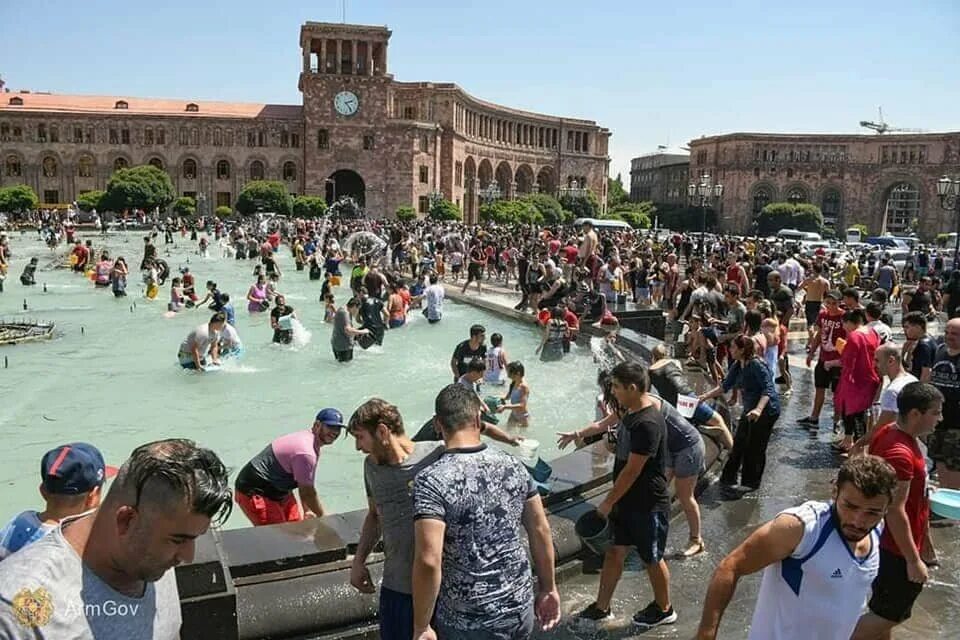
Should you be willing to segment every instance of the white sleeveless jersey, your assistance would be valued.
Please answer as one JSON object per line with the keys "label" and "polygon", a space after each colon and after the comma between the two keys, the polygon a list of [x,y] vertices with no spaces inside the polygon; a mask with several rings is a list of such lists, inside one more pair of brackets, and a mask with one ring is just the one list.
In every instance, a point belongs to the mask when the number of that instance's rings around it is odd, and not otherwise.
{"label": "white sleeveless jersey", "polygon": [[879,568],[879,527],[870,532],[870,552],[862,559],[857,559],[841,535],[830,503],[811,501],[780,513],[794,515],[803,522],[805,529],[802,539],[791,556],[765,568],[749,635],[749,640],[848,640],[853,632]]}

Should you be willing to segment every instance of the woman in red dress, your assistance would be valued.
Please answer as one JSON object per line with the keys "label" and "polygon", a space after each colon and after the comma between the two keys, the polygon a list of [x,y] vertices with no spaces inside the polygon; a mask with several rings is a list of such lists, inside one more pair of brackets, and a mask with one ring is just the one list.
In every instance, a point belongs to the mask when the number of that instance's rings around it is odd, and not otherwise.
{"label": "woman in red dress", "polygon": [[878,334],[865,325],[865,316],[862,310],[855,309],[846,312],[842,321],[846,332],[846,341],[841,351],[841,376],[834,398],[835,403],[843,421],[844,429],[844,438],[833,447],[843,453],[848,453],[855,441],[865,434],[867,423],[867,413],[870,409],[881,381],[876,370],[874,356],[879,343]]}

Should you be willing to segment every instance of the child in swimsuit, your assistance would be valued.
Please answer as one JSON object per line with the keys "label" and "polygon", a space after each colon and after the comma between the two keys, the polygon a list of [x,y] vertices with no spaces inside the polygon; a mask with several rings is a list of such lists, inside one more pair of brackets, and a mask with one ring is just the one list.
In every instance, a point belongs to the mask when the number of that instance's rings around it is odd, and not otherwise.
{"label": "child in swimsuit", "polygon": [[498,413],[508,410],[511,410],[507,426],[520,427],[529,427],[529,414],[527,407],[530,391],[529,386],[524,379],[525,370],[523,365],[518,360],[507,364],[506,371],[511,384],[508,391],[497,408]]}

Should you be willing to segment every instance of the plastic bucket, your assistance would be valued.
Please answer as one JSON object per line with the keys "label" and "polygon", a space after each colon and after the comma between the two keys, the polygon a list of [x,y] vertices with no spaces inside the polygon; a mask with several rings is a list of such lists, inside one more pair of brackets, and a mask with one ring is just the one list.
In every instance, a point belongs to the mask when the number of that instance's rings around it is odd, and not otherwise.
{"label": "plastic bucket", "polygon": [[594,553],[602,557],[612,545],[612,533],[608,519],[602,517],[594,508],[580,516],[575,525],[575,532],[583,544]]}
{"label": "plastic bucket", "polygon": [[518,446],[518,456],[523,463],[531,467],[535,467],[539,459],[539,455],[538,452],[540,445],[539,441],[532,439],[523,439]]}
{"label": "plastic bucket", "polygon": [[291,313],[291,315],[286,315],[278,318],[277,322],[280,329],[283,330],[292,330],[293,326],[292,322],[293,318]]}

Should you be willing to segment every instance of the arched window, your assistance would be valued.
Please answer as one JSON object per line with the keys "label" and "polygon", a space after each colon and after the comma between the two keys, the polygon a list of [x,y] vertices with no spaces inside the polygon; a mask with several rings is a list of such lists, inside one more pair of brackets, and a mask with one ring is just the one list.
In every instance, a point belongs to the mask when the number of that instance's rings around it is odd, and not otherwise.
{"label": "arched window", "polygon": [[6,157],[5,166],[5,175],[9,177],[20,177],[22,174],[22,169],[19,157],[15,155],[10,155]]}
{"label": "arched window", "polygon": [[831,220],[835,222],[839,217],[841,205],[841,195],[838,189],[831,188],[824,191],[821,206],[821,210],[824,220]]}
{"label": "arched window", "polygon": [[186,111],[189,112],[198,112],[199,108],[197,104],[195,103],[188,103],[186,106]]}
{"label": "arched window", "polygon": [[757,189],[754,193],[752,207],[752,212],[754,217],[757,217],[765,206],[772,200],[772,195],[769,189],[762,187]]}
{"label": "arched window", "polygon": [[231,169],[230,164],[227,160],[220,160],[217,164],[216,168],[217,174],[217,179],[225,180],[230,178]]}
{"label": "arched window", "polygon": [[921,211],[919,193],[918,189],[911,184],[903,182],[895,185],[889,191],[887,201],[887,220],[886,231],[893,233],[900,233],[907,232],[914,221],[919,219]]}
{"label": "arched window", "polygon": [[162,170],[164,169],[163,161],[159,157],[154,157],[149,160],[148,164]]}
{"label": "arched window", "polygon": [[196,162],[192,159],[188,159],[183,161],[182,168],[182,174],[185,179],[195,179],[197,174],[197,166]]}
{"label": "arched window", "polygon": [[297,178],[297,172],[296,165],[293,161],[289,161],[284,163],[283,168],[283,179],[288,182],[294,182]]}
{"label": "arched window", "polygon": [[58,164],[56,159],[51,156],[46,156],[42,162],[42,171],[44,177],[56,177],[58,174]]}
{"label": "arched window", "polygon": [[16,97],[11,97],[9,100],[9,105],[12,106],[22,106],[23,104],[23,99],[20,97],[14,96]]}
{"label": "arched window", "polygon": [[93,176],[93,160],[88,156],[82,156],[78,162],[78,176],[88,178]]}
{"label": "arched window", "polygon": [[807,194],[802,188],[798,187],[792,187],[787,193],[787,201],[791,204],[799,204],[807,202]]}
{"label": "arched window", "polygon": [[114,169],[115,171],[128,168],[129,164],[127,160],[122,157],[117,157],[114,162]]}
{"label": "arched window", "polygon": [[118,100],[115,104],[115,109],[128,109],[128,104],[127,102],[122,100]]}
{"label": "arched window", "polygon": [[264,180],[264,164],[260,161],[256,160],[251,163],[249,169],[249,176],[250,180]]}

